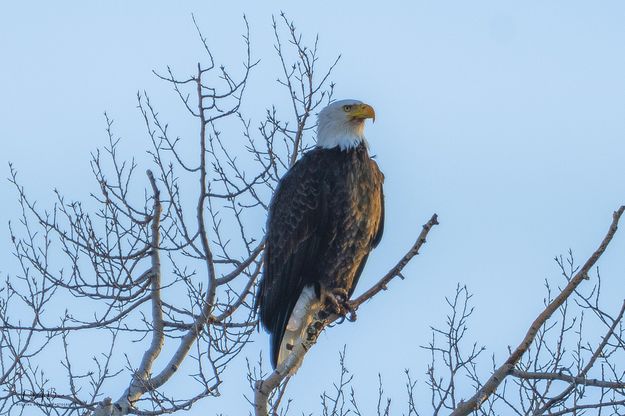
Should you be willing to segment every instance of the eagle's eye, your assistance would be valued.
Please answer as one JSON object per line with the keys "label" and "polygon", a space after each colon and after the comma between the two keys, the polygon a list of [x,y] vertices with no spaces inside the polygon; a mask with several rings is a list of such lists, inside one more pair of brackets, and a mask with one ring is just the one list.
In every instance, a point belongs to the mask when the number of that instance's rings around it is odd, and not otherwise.
{"label": "eagle's eye", "polygon": [[350,111],[352,106],[350,105],[345,105],[344,104],[343,109],[345,112],[349,112]]}

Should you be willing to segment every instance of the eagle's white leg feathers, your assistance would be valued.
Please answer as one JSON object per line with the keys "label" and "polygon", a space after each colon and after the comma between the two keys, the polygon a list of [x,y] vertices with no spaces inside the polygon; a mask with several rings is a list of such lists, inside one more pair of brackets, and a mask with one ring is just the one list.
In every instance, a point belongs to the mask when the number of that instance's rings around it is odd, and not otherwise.
{"label": "eagle's white leg feathers", "polygon": [[296,342],[300,342],[305,337],[307,328],[310,324],[315,313],[320,309],[322,305],[317,296],[313,286],[306,286],[299,297],[287,324],[281,343],[277,361],[278,367],[284,361],[294,347]]}

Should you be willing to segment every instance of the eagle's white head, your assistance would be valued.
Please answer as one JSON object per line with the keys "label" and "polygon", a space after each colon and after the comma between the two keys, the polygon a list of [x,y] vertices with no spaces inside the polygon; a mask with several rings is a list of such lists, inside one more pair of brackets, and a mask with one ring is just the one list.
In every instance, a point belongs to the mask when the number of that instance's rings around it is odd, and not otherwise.
{"label": "eagle's white head", "polygon": [[349,99],[333,102],[319,112],[318,116],[317,139],[317,146],[330,149],[338,146],[343,150],[353,148],[357,146],[363,141],[366,145],[366,140],[364,136],[364,126],[366,118],[372,118],[375,122],[375,113],[373,108],[369,105],[357,100]]}

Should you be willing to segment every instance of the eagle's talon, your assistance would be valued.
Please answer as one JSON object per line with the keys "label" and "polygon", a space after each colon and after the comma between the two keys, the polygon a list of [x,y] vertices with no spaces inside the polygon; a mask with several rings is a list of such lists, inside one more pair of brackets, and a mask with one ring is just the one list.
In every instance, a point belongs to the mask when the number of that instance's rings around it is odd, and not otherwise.
{"label": "eagle's talon", "polygon": [[351,322],[355,322],[357,318],[357,315],[355,310],[348,304],[346,304],[347,311],[349,312],[349,316],[346,315],[346,319]]}
{"label": "eagle's talon", "polygon": [[325,294],[325,301],[327,309],[335,313],[340,315],[344,315],[343,306],[342,308],[343,301],[338,298],[332,291]]}
{"label": "eagle's talon", "polygon": [[339,323],[342,323],[345,318],[351,322],[355,321],[356,317],[355,312],[349,303],[348,298],[348,294],[347,290],[340,288],[335,288],[325,293],[325,299],[327,308],[336,314],[341,316]]}

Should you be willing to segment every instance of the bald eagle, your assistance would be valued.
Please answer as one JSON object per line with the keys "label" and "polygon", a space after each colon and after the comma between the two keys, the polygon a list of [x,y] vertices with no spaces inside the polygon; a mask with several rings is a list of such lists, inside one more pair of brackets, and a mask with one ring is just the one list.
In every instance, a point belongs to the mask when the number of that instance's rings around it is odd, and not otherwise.
{"label": "bald eagle", "polygon": [[362,272],[370,251],[377,246],[382,236],[384,220],[383,176],[376,163],[369,155],[367,142],[364,136],[364,123],[367,118],[375,119],[374,109],[369,105],[356,100],[340,100],[332,103],[319,112],[316,147],[303,155],[281,179],[270,204],[264,258],[263,272],[256,303],[259,309],[260,322],[271,335],[271,361],[274,369],[282,363],[298,338],[303,336],[315,313],[322,309],[332,308],[337,312],[343,312]]}

